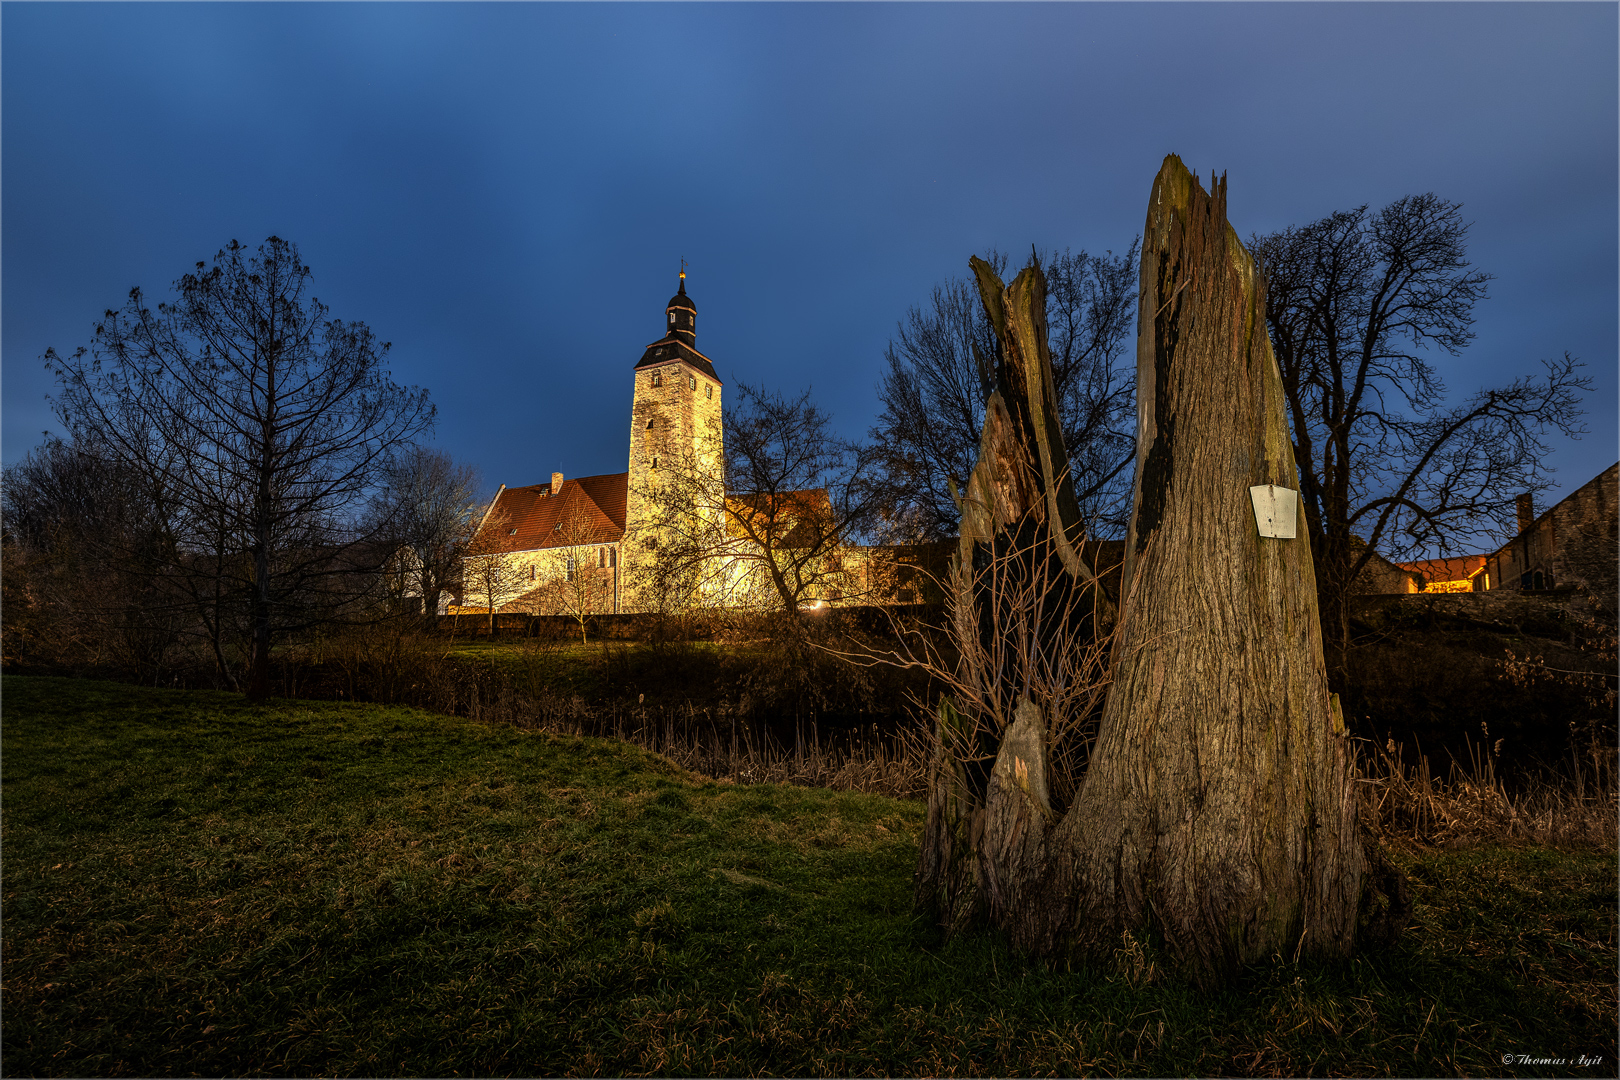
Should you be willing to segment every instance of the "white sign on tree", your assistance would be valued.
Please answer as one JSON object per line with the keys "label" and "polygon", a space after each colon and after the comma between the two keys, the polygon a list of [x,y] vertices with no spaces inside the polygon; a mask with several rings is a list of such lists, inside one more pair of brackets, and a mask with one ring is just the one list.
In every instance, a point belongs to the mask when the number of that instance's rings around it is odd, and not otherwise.
{"label": "white sign on tree", "polygon": [[1272,484],[1252,486],[1249,490],[1260,537],[1291,539],[1296,538],[1296,523],[1299,500],[1297,491]]}

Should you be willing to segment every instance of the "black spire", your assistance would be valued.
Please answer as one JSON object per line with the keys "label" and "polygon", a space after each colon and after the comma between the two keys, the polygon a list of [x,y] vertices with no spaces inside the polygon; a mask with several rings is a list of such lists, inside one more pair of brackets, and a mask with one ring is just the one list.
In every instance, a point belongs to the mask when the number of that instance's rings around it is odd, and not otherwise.
{"label": "black spire", "polygon": [[666,308],[666,324],[667,336],[678,340],[691,347],[695,347],[695,304],[688,296],[685,289],[685,274],[684,263],[680,275],[678,292],[669,302]]}

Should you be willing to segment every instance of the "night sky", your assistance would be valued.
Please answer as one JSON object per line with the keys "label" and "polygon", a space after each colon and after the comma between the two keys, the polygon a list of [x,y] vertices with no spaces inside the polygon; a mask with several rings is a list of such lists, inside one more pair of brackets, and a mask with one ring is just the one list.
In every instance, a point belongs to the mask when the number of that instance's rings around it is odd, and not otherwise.
{"label": "night sky", "polygon": [[395,379],[428,387],[439,410],[435,444],[480,468],[490,488],[626,468],[632,366],[656,337],[683,257],[698,310],[697,341],[724,380],[812,393],[851,436],[870,427],[884,348],[907,309],[993,244],[1020,261],[1031,247],[1124,251],[1142,228],[1151,181],[1169,151],[1201,175],[1228,174],[1230,219],[1242,237],[1425,191],[1464,203],[1474,263],[1496,275],[1469,350],[1435,359],[1457,399],[1570,351],[1596,380],[1583,441],[1558,440],[1550,460],[1565,494],[1613,463],[1617,456],[1617,7],[1613,4],[1008,5],[8,4],[0,8],[0,160],[4,461],[17,462],[52,424],[40,354],[88,344],[94,319],[139,283],[151,299],[233,237],[254,247],[271,233],[296,241],[335,317],[366,322],[389,342]]}

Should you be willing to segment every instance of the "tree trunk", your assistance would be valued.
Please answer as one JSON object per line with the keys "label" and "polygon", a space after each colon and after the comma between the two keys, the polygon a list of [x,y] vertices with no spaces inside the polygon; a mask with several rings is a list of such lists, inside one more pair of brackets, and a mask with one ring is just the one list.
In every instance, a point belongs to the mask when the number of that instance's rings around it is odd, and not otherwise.
{"label": "tree trunk", "polygon": [[[1203,983],[1217,982],[1241,964],[1279,953],[1344,955],[1354,943],[1364,873],[1350,751],[1337,701],[1327,689],[1310,547],[1300,518],[1295,539],[1261,538],[1249,496],[1251,485],[1297,486],[1281,384],[1264,325],[1264,285],[1225,216],[1225,180],[1209,195],[1172,155],[1154,183],[1143,244],[1138,347],[1139,430],[1135,495],[1113,651],[1113,679],[1085,773],[1068,808],[1052,806],[1047,736],[1056,726],[1026,699],[1007,710],[988,776],[976,780],[970,755],[950,735],[953,706],[943,704],[917,896],[955,930],[982,912],[1025,950],[1103,959],[1128,935],[1157,942],[1169,964]],[[1002,292],[987,267],[974,264],[1003,348],[978,464],[963,500],[962,546],[955,579],[958,640],[986,633],[984,586],[972,566],[999,545],[1029,543],[1029,520],[1076,584],[1088,580],[1065,528],[1065,471],[1042,446],[1042,412],[1052,384],[1045,349],[1038,267],[1027,270]]]}
{"label": "tree trunk", "polygon": [[251,701],[266,701],[270,695],[269,664],[270,643],[268,629],[258,610],[261,605],[255,603],[255,609],[253,634],[251,641],[249,678],[245,696]]}
{"label": "tree trunk", "polygon": [[249,700],[264,701],[270,697],[269,663],[272,639],[270,602],[268,544],[262,539],[263,530],[254,550],[255,570],[251,616],[250,668],[246,695]]}

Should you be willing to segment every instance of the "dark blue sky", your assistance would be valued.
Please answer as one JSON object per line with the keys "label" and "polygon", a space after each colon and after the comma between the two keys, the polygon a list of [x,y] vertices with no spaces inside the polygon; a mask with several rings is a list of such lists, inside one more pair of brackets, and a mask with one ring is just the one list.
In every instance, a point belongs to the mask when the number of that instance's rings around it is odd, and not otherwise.
{"label": "dark blue sky", "polygon": [[682,256],[698,311],[698,343],[724,379],[813,392],[851,435],[870,425],[883,349],[905,311],[987,246],[1124,250],[1142,227],[1150,184],[1166,152],[1230,178],[1229,218],[1243,236],[1426,190],[1465,204],[1475,263],[1498,276],[1478,313],[1476,344],[1438,364],[1457,397],[1571,351],[1597,380],[1584,441],[1560,441],[1551,459],[1566,493],[1617,459],[1617,7],[1612,4],[1009,5],[7,4],[0,8],[0,226],[3,230],[3,459],[17,461],[52,423],[40,353],[88,343],[93,319],[138,283],[153,296],[232,237],[253,245],[272,233],[297,241],[334,316],[365,321],[390,342],[396,379],[429,387],[440,412],[436,443],[481,468],[490,486],[625,469],[632,365],[657,336]]}

